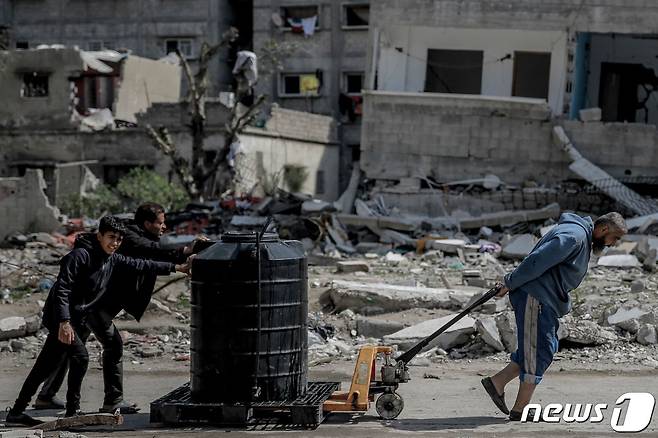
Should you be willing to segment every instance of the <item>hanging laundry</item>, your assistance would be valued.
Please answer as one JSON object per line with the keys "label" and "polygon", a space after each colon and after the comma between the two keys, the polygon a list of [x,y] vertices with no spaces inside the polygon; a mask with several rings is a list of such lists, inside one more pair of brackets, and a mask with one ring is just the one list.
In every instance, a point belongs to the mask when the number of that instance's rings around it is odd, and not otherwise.
{"label": "hanging laundry", "polygon": [[318,16],[313,16],[311,17],[305,18],[301,20],[301,23],[303,28],[303,32],[306,37],[310,37],[314,34],[318,18]]}
{"label": "hanging laundry", "polygon": [[304,28],[302,23],[302,19],[296,18],[288,18],[287,21],[291,28],[293,33],[304,33]]}
{"label": "hanging laundry", "polygon": [[247,82],[249,87],[254,86],[258,79],[257,62],[257,56],[254,52],[245,50],[237,52],[237,59],[232,72],[235,75],[242,75]]}

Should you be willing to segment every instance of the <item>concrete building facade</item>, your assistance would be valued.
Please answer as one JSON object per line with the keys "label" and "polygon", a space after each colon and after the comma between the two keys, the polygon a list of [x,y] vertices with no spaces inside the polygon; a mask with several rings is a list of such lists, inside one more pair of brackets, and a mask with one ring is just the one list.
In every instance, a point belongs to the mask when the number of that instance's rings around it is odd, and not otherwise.
{"label": "concrete building facade", "polygon": [[[368,38],[370,2],[366,0],[253,0],[253,45],[256,53],[262,53],[264,47],[273,41],[282,46],[293,48],[292,53],[283,60],[283,70],[268,76],[260,76],[256,92],[268,94],[272,100],[284,108],[315,113],[334,117],[340,121],[338,132],[341,147],[340,186],[345,187],[349,179],[352,162],[358,159],[361,136],[361,92],[364,82]],[[315,17],[315,25],[309,33],[297,32],[293,25],[296,20],[311,20]],[[308,80],[311,84],[319,87],[308,90],[304,83]]]}
{"label": "concrete building facade", "polygon": [[[95,51],[104,49],[127,50],[136,55],[154,59],[162,58],[177,47],[193,63],[198,56],[202,42],[217,43],[222,34],[229,26],[238,24],[236,10],[244,17],[244,2],[228,0],[152,0],[116,1],[94,0],[77,1],[73,0],[46,0],[42,1],[4,0],[0,4],[0,26],[8,27],[9,47],[15,49],[34,48],[41,44],[60,44],[70,47],[77,46],[83,50]],[[213,60],[210,66],[211,88],[213,94],[226,89],[232,84],[232,60],[229,50],[225,50]],[[249,19],[246,24],[240,23],[250,37]]]}
{"label": "concrete building facade", "polygon": [[[551,128],[560,123],[583,155],[615,177],[656,176],[658,103],[653,93],[658,85],[653,68],[658,47],[658,3],[647,1],[598,0],[585,2],[561,0],[551,2],[510,0],[492,2],[439,0],[410,0],[403,2],[384,0],[372,4],[371,8],[362,141],[362,166],[369,177],[393,180],[408,177],[430,177],[439,182],[496,173],[504,180],[518,184],[526,180],[551,183],[573,176],[566,166],[567,157],[552,144]],[[580,109],[601,107],[602,120],[578,121]]]}

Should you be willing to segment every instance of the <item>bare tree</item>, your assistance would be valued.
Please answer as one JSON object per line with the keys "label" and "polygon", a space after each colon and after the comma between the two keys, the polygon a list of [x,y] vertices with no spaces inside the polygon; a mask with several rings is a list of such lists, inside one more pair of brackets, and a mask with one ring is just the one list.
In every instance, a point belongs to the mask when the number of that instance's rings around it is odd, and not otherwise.
{"label": "bare tree", "polygon": [[[266,95],[259,95],[248,108],[238,104],[250,91],[249,87],[237,87],[235,101],[224,128],[224,145],[210,162],[206,161],[203,147],[206,136],[205,128],[206,124],[205,104],[208,84],[208,64],[219,50],[237,39],[238,31],[232,28],[224,33],[221,40],[218,44],[211,46],[204,42],[201,47],[197,71],[194,75],[186,58],[176,49],[176,53],[180,60],[189,88],[187,100],[190,117],[189,129],[192,140],[192,156],[190,161],[182,156],[165,127],[154,128],[150,125],[146,126],[147,133],[153,141],[153,145],[170,159],[174,171],[181,181],[191,200],[203,200],[219,191],[220,193],[230,186],[233,174],[227,159],[232,144],[237,141],[240,133],[253,121],[266,100]],[[272,70],[281,70],[280,57],[293,50],[292,46],[272,46],[268,43],[263,70],[268,73]]]}

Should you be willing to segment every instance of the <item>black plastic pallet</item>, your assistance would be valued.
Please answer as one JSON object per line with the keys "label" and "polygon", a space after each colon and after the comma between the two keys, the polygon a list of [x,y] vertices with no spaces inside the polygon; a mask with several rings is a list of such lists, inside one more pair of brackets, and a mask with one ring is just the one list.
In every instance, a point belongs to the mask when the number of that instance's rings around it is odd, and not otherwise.
{"label": "black plastic pallet", "polygon": [[317,427],[324,419],[323,403],[328,399],[333,392],[340,389],[340,382],[309,382],[306,393],[295,400],[280,401],[258,402],[247,404],[201,403],[194,402],[191,398],[190,384],[187,383],[164,396],[152,402],[150,406],[150,423],[161,423],[175,425],[240,425],[244,426],[257,423],[262,420],[275,418],[278,424],[307,427]]}

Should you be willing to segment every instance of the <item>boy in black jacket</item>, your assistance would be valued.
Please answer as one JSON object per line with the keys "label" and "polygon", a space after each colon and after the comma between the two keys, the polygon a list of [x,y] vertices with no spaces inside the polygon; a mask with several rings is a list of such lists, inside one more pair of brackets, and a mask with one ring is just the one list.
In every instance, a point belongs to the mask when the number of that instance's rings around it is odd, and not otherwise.
{"label": "boy in black jacket", "polygon": [[82,382],[87,370],[88,358],[85,342],[88,335],[87,317],[101,301],[106,291],[109,279],[115,266],[122,266],[137,272],[149,272],[164,276],[176,271],[189,272],[189,264],[176,265],[169,263],[129,258],[115,253],[125,234],[125,226],[116,218],[109,215],[101,219],[96,237],[91,248],[76,248],[61,259],[59,276],[50,291],[43,310],[43,325],[48,329],[49,333],[39,355],[6,419],[7,423],[34,425],[40,422],[23,413],[40,385],[51,373],[54,364],[60,364],[63,358],[68,358],[70,365],[66,406],[66,416],[78,415],[80,404],[80,393]]}

